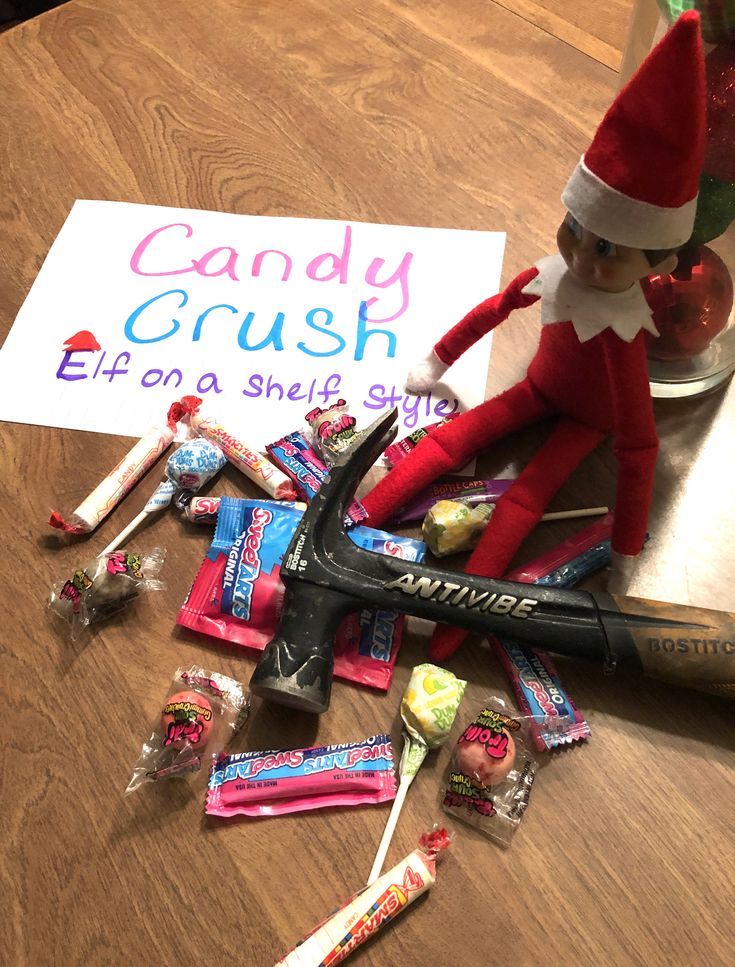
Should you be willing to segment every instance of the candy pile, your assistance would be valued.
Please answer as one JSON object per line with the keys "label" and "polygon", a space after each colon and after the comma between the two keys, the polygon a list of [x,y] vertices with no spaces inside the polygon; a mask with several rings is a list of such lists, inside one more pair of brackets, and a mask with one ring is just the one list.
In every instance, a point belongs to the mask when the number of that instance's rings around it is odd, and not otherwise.
{"label": "candy pile", "polygon": [[[171,405],[163,425],[151,429],[69,516],[53,513],[49,524],[71,534],[90,535],[173,442],[178,425],[185,426],[190,437],[167,458],[164,476],[140,512],[103,550],[51,590],[49,608],[72,625],[72,637],[89,625],[112,616],[146,592],[164,588],[159,576],[166,552],[118,549],[136,530],[169,507],[187,520],[215,527],[212,541],[178,616],[180,626],[258,652],[276,635],[284,594],[280,568],[304,511],[341,455],[359,440],[361,433],[344,400],[306,413],[306,425],[280,437],[261,454],[205,410],[199,397],[185,397]],[[131,793],[146,783],[208,775],[205,814],[216,817],[271,817],[329,807],[393,803],[366,886],[277,963],[293,967],[337,963],[434,884],[436,857],[449,846],[450,836],[438,826],[421,838],[419,847],[381,876],[382,869],[406,795],[427,755],[441,748],[450,737],[467,683],[441,667],[423,663],[414,668],[400,704],[405,743],[397,777],[389,728],[392,713],[367,737],[330,745],[230,752],[227,747],[246,722],[250,706],[248,691],[239,681],[199,667],[178,668],[156,713],[126,789]],[[456,741],[438,802],[448,814],[507,847],[524,814],[541,753],[588,737],[590,728],[561,683],[550,656],[510,641],[490,641],[507,675],[519,710],[498,695],[487,698]],[[399,522],[424,520],[425,542],[364,526],[365,512],[356,500],[348,507],[345,525],[354,544],[378,554],[420,563],[429,548],[436,556],[470,547],[512,479],[449,481],[434,484],[399,513]],[[388,691],[401,645],[405,615],[380,608],[364,608],[344,617],[334,644],[334,675],[360,686]],[[612,518],[609,514],[547,555],[507,576],[512,580],[569,587],[609,562]],[[265,492],[261,500],[201,494],[228,461]],[[432,427],[389,446],[384,455],[389,464],[401,460]]]}

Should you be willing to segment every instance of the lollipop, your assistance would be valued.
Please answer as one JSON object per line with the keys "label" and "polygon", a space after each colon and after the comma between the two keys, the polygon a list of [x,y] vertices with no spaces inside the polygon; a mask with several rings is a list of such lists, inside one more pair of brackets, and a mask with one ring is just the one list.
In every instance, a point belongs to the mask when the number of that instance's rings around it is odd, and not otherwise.
{"label": "lollipop", "polygon": [[202,438],[196,438],[183,443],[169,458],[166,465],[166,476],[149,499],[142,511],[115,537],[101,553],[106,554],[120,546],[135,529],[150,515],[165,509],[177,497],[183,494],[195,493],[213,478],[226,463],[226,459],[218,447]]}
{"label": "lollipop", "polygon": [[467,683],[447,670],[431,664],[422,664],[414,668],[407,688],[401,701],[401,715],[405,728],[405,743],[399,769],[399,787],[367,882],[368,886],[379,877],[408,789],[429,750],[439,748],[446,740],[453,723]]}

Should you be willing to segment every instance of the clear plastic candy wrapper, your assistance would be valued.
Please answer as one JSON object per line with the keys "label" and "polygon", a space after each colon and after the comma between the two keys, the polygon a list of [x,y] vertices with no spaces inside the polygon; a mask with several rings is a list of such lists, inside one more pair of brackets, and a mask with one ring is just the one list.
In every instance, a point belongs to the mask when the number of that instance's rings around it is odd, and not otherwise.
{"label": "clear plastic candy wrapper", "polygon": [[446,789],[442,804],[446,813],[474,827],[503,846],[508,846],[527,808],[538,764],[531,731],[535,719],[517,714],[502,698],[492,697],[484,702],[475,717],[463,731],[453,751]]}
{"label": "clear plastic candy wrapper", "polygon": [[167,692],[149,738],[144,743],[125,792],[130,793],[146,782],[172,778],[198,771],[204,767],[205,772],[244,724],[249,713],[250,695],[241,683],[221,674],[194,666],[187,669],[179,667]]}
{"label": "clear plastic candy wrapper", "polygon": [[100,555],[82,567],[76,569],[68,579],[53,588],[49,600],[49,609],[71,624],[73,639],[82,628],[115,614],[144,592],[164,589],[165,585],[158,577],[165,558],[165,549],[155,548],[145,554],[119,550]]}

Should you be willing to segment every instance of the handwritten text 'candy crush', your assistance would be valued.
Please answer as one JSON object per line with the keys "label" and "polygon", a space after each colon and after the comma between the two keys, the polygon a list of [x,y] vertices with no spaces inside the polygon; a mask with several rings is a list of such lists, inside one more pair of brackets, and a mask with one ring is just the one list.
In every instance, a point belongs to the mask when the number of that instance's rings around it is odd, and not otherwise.
{"label": "handwritten text 'candy crush'", "polygon": [[[196,229],[185,220],[157,226],[140,238],[129,256],[129,271],[138,277],[155,280],[156,292],[123,314],[118,338],[127,348],[113,350],[108,342],[99,356],[77,350],[64,352],[55,377],[72,384],[81,380],[131,382],[144,389],[160,386],[204,395],[234,392],[245,398],[312,403],[350,394],[343,373],[335,372],[318,379],[296,379],[272,372],[276,353],[326,359],[338,356],[349,365],[365,360],[372,365],[395,357],[399,336],[414,340],[409,320],[397,325],[410,310],[413,252],[403,251],[391,261],[376,254],[358,261],[353,250],[354,226],[335,223],[335,250],[292,256],[286,246],[247,252],[234,244],[198,245]],[[459,409],[457,398],[412,397],[386,378],[363,388],[361,404],[368,412],[398,406],[406,428],[413,429],[421,420],[441,418]],[[190,366],[172,364],[171,352],[159,353],[161,359],[138,359],[139,348],[158,343],[160,349],[198,343],[211,333],[227,355],[243,352],[239,386],[233,386],[210,358],[197,373]],[[294,319],[278,306],[279,295],[288,284],[315,294],[315,302]],[[268,289],[268,311],[248,309],[247,298],[257,284]],[[192,296],[190,279],[212,280],[212,301],[201,304],[202,283],[196,287],[199,303]],[[339,292],[339,311],[330,297]],[[270,362],[258,365],[258,353]],[[222,291],[232,294],[222,302]]]}

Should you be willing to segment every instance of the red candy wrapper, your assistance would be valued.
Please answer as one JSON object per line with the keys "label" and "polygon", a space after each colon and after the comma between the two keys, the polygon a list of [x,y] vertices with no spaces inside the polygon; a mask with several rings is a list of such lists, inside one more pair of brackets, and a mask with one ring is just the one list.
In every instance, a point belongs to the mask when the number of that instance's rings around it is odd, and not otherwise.
{"label": "red candy wrapper", "polygon": [[[281,502],[258,501],[221,497],[214,539],[178,617],[179,625],[262,651],[274,635],[281,610],[284,588],[279,576],[282,559],[300,518],[301,510]],[[365,609],[347,616],[339,627],[335,643],[335,677],[386,690],[389,686],[400,644],[405,618],[394,611]],[[349,531],[350,538],[367,549],[418,561],[423,559],[426,547],[422,542],[359,526]]]}
{"label": "red candy wrapper", "polygon": [[212,769],[204,812],[219,817],[246,816],[270,816],[336,806],[345,806],[384,802],[395,798],[396,788],[392,742],[387,734],[370,737],[360,742],[302,749],[239,753],[220,757]]}

